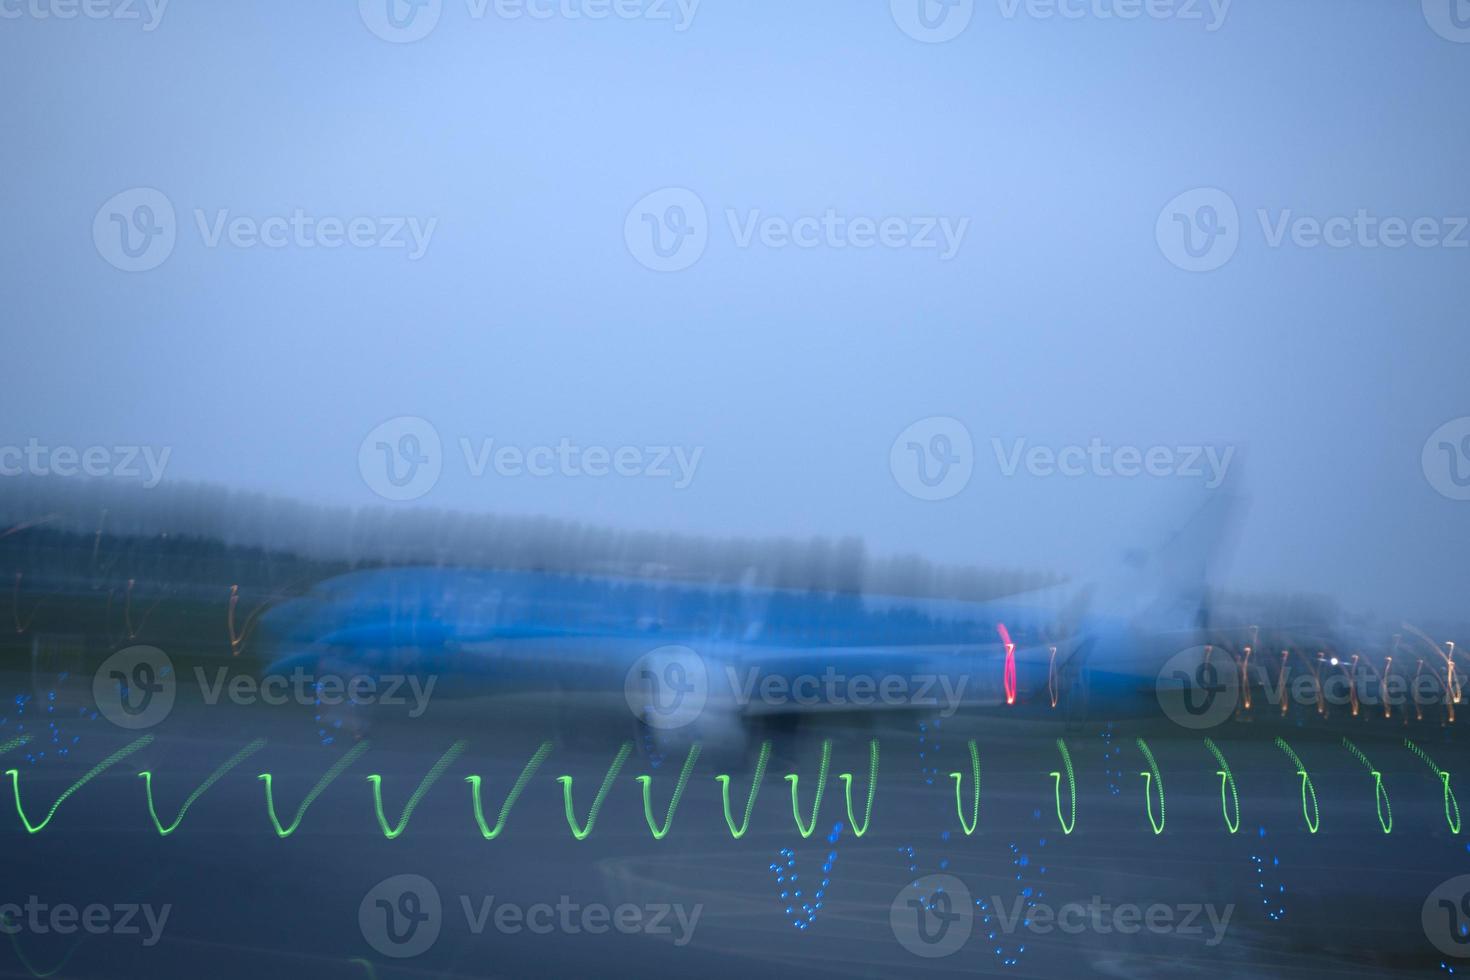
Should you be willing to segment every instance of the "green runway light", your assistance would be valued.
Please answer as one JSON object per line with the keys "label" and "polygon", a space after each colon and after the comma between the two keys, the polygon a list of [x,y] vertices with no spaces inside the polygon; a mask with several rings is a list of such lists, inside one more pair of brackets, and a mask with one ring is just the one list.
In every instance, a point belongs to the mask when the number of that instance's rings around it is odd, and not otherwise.
{"label": "green runway light", "polygon": [[[1229,832],[1234,835],[1240,828],[1240,805],[1235,779],[1223,754],[1211,739],[1205,738],[1205,745],[1214,756],[1221,768],[1215,773],[1221,777],[1221,796],[1222,814]],[[1235,819],[1231,821],[1231,808],[1227,807],[1225,793],[1228,785],[1232,805]]]}
{"label": "green runway light", "polygon": [[160,835],[166,836],[172,833],[178,827],[191,806],[221,778],[266,744],[266,739],[256,739],[240,750],[215,771],[186,798],[173,822],[166,827],[161,823],[156,810],[152,790],[152,771],[139,772],[138,776],[144,780],[145,790],[149,813]]}
{"label": "green runway light", "polygon": [[1070,835],[1075,827],[1076,819],[1076,793],[1074,773],[1069,753],[1064,741],[1058,737],[1056,743],[1062,757],[1066,776],[1069,787],[1070,807],[1070,822],[1063,818],[1060,791],[1061,773],[1056,771],[1050,772],[1049,775],[1054,778],[1054,792],[1056,803],[1056,810],[1060,825],[1065,835]]}
{"label": "green runway light", "polygon": [[22,806],[19,785],[19,775],[17,770],[11,769],[6,772],[12,779],[14,798],[17,811],[29,834],[35,834],[48,825],[61,805],[80,788],[109,768],[153,741],[153,735],[145,735],[112,754],[95,766],[63,792],[52,805],[45,818],[38,825],[32,825]]}
{"label": "green runway light", "polygon": [[489,841],[498,837],[505,827],[509,812],[522,793],[532,777],[552,751],[553,742],[543,742],[527,763],[508,794],[500,811],[494,828],[488,827],[485,821],[481,801],[481,788],[482,776],[472,775],[464,778],[471,786],[472,802],[475,818],[483,837]]}
{"label": "green runway light", "polygon": [[579,824],[575,818],[572,800],[573,776],[563,775],[557,778],[563,789],[565,816],[574,838],[579,841],[584,840],[592,831],[599,811],[613,783],[634,748],[631,742],[624,742],[607,772],[590,808],[585,825]]}
{"label": "green runway light", "polygon": [[27,972],[37,980],[45,980],[59,973],[67,964],[86,939],[80,940],[70,946],[59,962],[52,968],[43,970],[36,967],[22,949],[18,935],[23,931],[17,924],[13,923],[8,913],[0,913],[0,921],[5,927],[4,931],[8,933],[11,945],[18,959]]}
{"label": "green runway light", "polygon": [[[1285,752],[1292,761],[1301,780],[1302,807],[1304,819],[1311,834],[1316,834],[1320,825],[1320,816],[1314,787],[1308,773],[1300,759],[1283,738],[1277,737],[1274,743]],[[1310,802],[1310,812],[1307,808]]]}
{"label": "green runway light", "polygon": [[[466,775],[471,791],[472,816],[484,840],[498,839],[505,830],[510,813],[554,749],[551,740],[540,744],[506,794],[493,827],[484,813],[482,776]],[[386,817],[381,775],[368,775],[375,817],[386,839],[401,837],[424,797],[466,750],[467,742],[458,740],[437,760],[407,800],[395,825]],[[189,794],[170,823],[159,815],[152,770],[141,771],[149,819],[162,837],[174,834],[197,801],[227,775],[266,746],[266,739],[255,739],[236,752]],[[272,773],[258,774],[264,784],[267,818],[280,839],[295,833],[310,806],[371,747],[366,741],[354,745],[323,774],[298,807],[290,824],[283,826],[276,808]],[[17,812],[28,833],[35,834],[48,827],[63,803],[94,778],[152,742],[154,736],[146,735],[105,758],[64,791],[39,822],[33,822],[23,806],[18,769],[9,769]],[[559,775],[566,819],[575,840],[589,837],[607,797],[633,751],[633,742],[623,742],[611,763],[586,814],[585,823],[578,821],[573,804],[573,777]],[[661,822],[655,819],[651,775],[639,775],[645,820],[655,841],[668,837],[702,751],[700,742],[689,749]],[[831,767],[832,739],[824,739],[809,812],[802,809],[799,773],[788,774],[793,820],[802,838],[810,838],[818,825]],[[730,801],[731,775],[717,775],[724,819],[733,840],[747,835],[772,753],[772,741],[761,743],[742,817],[737,825]],[[1062,765],[1052,773],[1055,809],[1061,831],[1068,836],[1076,829],[1078,800],[1075,770],[1068,745],[1060,738],[1055,741]],[[955,810],[965,837],[978,831],[982,773],[976,739],[967,740],[973,791],[967,804],[964,771],[948,773],[954,785]],[[876,798],[881,752],[880,739],[870,739],[868,785],[860,821],[853,800],[854,773],[840,773],[847,816],[854,836],[861,837],[869,830]],[[1156,756],[1143,738],[1134,739],[1149,767],[1138,774],[1144,779],[1145,813],[1154,836],[1163,834],[1168,820],[1164,781]],[[1241,823],[1241,805],[1235,777],[1220,748],[1208,737],[1203,742],[1218,764],[1222,815],[1229,834],[1238,833]],[[1283,738],[1274,742],[1290,759],[1301,780],[1302,813],[1310,834],[1320,830],[1319,804],[1313,781],[1299,756]],[[1343,745],[1362,763],[1373,778],[1378,821],[1385,835],[1393,830],[1392,806],[1382,774],[1352,742],[1343,738]],[[1410,740],[1404,743],[1430,767],[1441,783],[1447,825],[1458,835],[1462,820],[1449,775]],[[0,742],[0,754],[26,744],[28,735]],[[1069,799],[1064,804],[1061,787],[1064,775]]]}
{"label": "green runway light", "polygon": [[831,750],[831,740],[823,740],[821,759],[815,795],[813,801],[811,821],[803,825],[800,813],[798,794],[799,774],[788,774],[785,778],[790,784],[792,811],[799,832],[802,838],[809,838],[816,827],[827,779]]}
{"label": "green runway light", "polygon": [[463,741],[457,741],[446,751],[425,776],[406,804],[396,825],[390,828],[384,813],[381,789],[382,777],[377,774],[368,775],[366,779],[372,787],[376,815],[384,836],[389,840],[396,839],[406,828],[412,814],[426,793],[442,776],[444,772],[463,752],[467,743]]}
{"label": "green runway light", "polygon": [[724,816],[733,839],[741,839],[748,829],[754,806],[767,766],[772,749],[772,743],[766,740],[762,744],[752,778],[752,782],[742,823],[737,830],[731,814],[729,790],[731,776],[723,774],[715,777],[721,786]]}
{"label": "green runway light", "polygon": [[879,741],[874,739],[870,741],[870,773],[864,820],[860,828],[853,814],[851,793],[852,773],[838,774],[844,785],[847,811],[849,818],[849,825],[856,837],[863,837],[869,824],[877,780],[879,756]]}
{"label": "green runway light", "polygon": [[669,804],[664,824],[661,828],[655,825],[652,813],[651,790],[652,777],[648,775],[639,775],[636,780],[641,783],[645,818],[655,840],[662,840],[671,829],[675,812],[679,804],[696,761],[700,753],[700,744],[696,742],[690,748]]}
{"label": "green runway light", "polygon": [[325,773],[303,800],[289,827],[283,827],[278,818],[274,804],[273,793],[273,778],[271,773],[260,773],[258,778],[264,782],[268,817],[280,839],[290,836],[299,826],[307,809],[325,790],[334,781],[364,753],[368,750],[370,743],[363,741],[354,746]]}
{"label": "green runway light", "polygon": [[1342,738],[1343,745],[1367,768],[1374,780],[1375,786],[1375,802],[1377,809],[1377,816],[1384,834],[1391,833],[1393,822],[1391,806],[1386,789],[1383,785],[1382,775],[1380,771],[1376,770],[1363,752],[1347,738]]}
{"label": "green runway light", "polygon": [[1461,827],[1461,820],[1457,801],[1450,785],[1451,774],[1441,769],[1428,754],[1410,740],[1405,739],[1404,744],[1423,761],[1428,765],[1442,783],[1445,818],[1452,833],[1458,835]]}
{"label": "green runway light", "polygon": [[[1141,737],[1136,740],[1138,746],[1145,756],[1151,770],[1139,773],[1145,780],[1146,813],[1155,835],[1161,834],[1165,828],[1166,814],[1163,781],[1154,757],[1146,743]],[[1153,811],[1153,797],[1150,791],[1151,786],[1157,792],[1159,816],[1155,822]]]}
{"label": "green runway light", "polygon": [[978,825],[978,818],[980,795],[981,769],[975,740],[971,739],[968,743],[968,749],[971,761],[974,789],[971,819],[966,822],[962,796],[963,773],[953,772],[949,775],[955,781],[955,797],[958,816],[965,836],[970,836]]}

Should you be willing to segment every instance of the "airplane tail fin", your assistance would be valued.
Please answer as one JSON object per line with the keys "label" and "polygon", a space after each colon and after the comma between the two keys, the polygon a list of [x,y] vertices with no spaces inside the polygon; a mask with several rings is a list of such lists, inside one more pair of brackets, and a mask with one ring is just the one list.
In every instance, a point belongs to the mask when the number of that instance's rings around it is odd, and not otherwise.
{"label": "airplane tail fin", "polygon": [[1099,590],[1102,611],[1118,614],[1160,630],[1198,629],[1210,625],[1213,590],[1229,560],[1235,530],[1246,500],[1232,488],[1221,486],[1166,517],[1153,533],[1152,547],[1136,547],[1126,550],[1119,575]]}

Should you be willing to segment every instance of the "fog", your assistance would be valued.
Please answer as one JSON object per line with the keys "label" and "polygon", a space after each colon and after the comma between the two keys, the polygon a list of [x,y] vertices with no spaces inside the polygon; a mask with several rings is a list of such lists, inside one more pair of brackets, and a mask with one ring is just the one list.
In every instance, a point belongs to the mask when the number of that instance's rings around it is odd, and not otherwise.
{"label": "fog", "polygon": [[[81,471],[87,449],[106,476],[149,481],[148,447],[162,486],[196,482],[315,504],[558,518],[611,529],[719,537],[861,539],[868,554],[1065,575],[1107,565],[1157,536],[1164,517],[1223,487],[1246,496],[1226,583],[1235,589],[1315,591],[1387,617],[1456,617],[1466,589],[1470,507],[1437,470],[1441,425],[1470,414],[1464,382],[1470,234],[1453,219],[1470,213],[1470,110],[1462,99],[1470,49],[1436,33],[1415,1],[1247,3],[1201,8],[1203,19],[1005,16],[1010,4],[979,4],[959,36],[932,44],[907,35],[885,4],[831,1],[665,4],[669,18],[510,17],[446,0],[431,32],[410,44],[385,40],[352,4],[169,4],[136,20],[17,16],[0,23],[1,284],[7,376],[0,395],[6,474]],[[1165,243],[1175,197],[1216,187],[1236,209],[1234,252],[1208,272]],[[160,193],[174,212],[171,248],[156,266],[131,272],[106,235],[140,216],[135,187]],[[692,234],[698,250],[668,259],[638,243],[645,217],[659,234]],[[929,485],[905,464],[939,465],[956,459],[963,484]],[[1336,224],[1340,245],[1324,244],[1300,218]],[[1387,217],[1424,234],[1395,246]],[[356,218],[370,244],[341,243]],[[438,471],[415,485],[409,457]]]}

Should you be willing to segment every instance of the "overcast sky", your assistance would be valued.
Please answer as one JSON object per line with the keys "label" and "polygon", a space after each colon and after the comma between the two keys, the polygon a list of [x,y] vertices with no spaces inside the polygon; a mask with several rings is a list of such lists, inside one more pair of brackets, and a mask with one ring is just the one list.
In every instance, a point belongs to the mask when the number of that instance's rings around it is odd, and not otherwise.
{"label": "overcast sky", "polygon": [[[1469,434],[1443,424],[1470,415],[1470,233],[1454,217],[1470,215],[1470,38],[1415,0],[1251,0],[1185,17],[1104,18],[1112,3],[1089,0],[1080,18],[1045,17],[990,0],[929,28],[898,0],[706,0],[696,6],[621,0],[628,18],[527,17],[447,0],[402,28],[383,18],[386,3],[173,2],[152,20],[37,18],[46,0],[0,22],[1,297],[8,369],[0,395],[0,445],[167,447],[166,480],[206,480],[315,501],[551,514],[622,526],[740,534],[861,534],[875,551],[917,551],[933,559],[1071,570],[1143,541],[1161,503],[1189,497],[1220,474],[1252,497],[1237,549],[1235,585],[1326,591],[1389,616],[1456,616],[1467,594],[1470,511],[1441,442]],[[1297,219],[1356,218],[1329,247]],[[1381,218],[1434,219],[1400,248]]]}

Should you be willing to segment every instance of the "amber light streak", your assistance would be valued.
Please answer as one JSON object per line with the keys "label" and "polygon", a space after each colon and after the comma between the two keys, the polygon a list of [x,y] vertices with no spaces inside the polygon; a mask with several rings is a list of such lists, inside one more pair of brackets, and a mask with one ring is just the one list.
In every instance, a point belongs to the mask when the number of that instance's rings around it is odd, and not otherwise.
{"label": "amber light streak", "polygon": [[23,575],[20,571],[15,573],[12,597],[12,613],[16,635],[23,634],[31,626],[44,599],[38,599],[33,605],[29,613],[22,622],[19,609],[20,591]]}
{"label": "amber light streak", "polygon": [[[1396,634],[1394,637],[1394,645],[1392,651],[1386,658],[1383,672],[1380,678],[1380,688],[1392,669],[1392,665],[1394,656],[1397,652],[1399,642],[1399,638]],[[1384,703],[1384,718],[1387,719],[1391,717],[1391,705],[1388,698],[1380,698]]]}
{"label": "amber light streak", "polygon": [[1350,709],[1352,717],[1358,717],[1360,712],[1360,705],[1356,685],[1357,668],[1360,658],[1359,654],[1354,653],[1349,663],[1343,668],[1348,677],[1349,682]]}
{"label": "amber light streak", "polygon": [[239,599],[238,584],[230,586],[230,596],[227,614],[227,622],[232,656],[237,656],[248,636],[256,624],[257,619],[266,608],[267,603],[263,602],[247,616],[241,629],[237,632],[235,624],[235,617],[236,609]]}
{"label": "amber light streak", "polygon": [[1252,637],[1251,643],[1245,646],[1239,668],[1240,674],[1240,687],[1242,695],[1242,710],[1248,713],[1252,708],[1251,694],[1251,686],[1249,676],[1249,663],[1257,637],[1257,627],[1251,627]]}
{"label": "amber light streak", "polygon": [[128,578],[125,596],[124,621],[129,640],[136,639],[139,633],[146,624],[148,618],[162,601],[162,596],[155,600],[142,615],[141,619],[135,627],[132,621],[132,596],[136,579]]}
{"label": "amber light streak", "polygon": [[[1454,643],[1447,640],[1443,648],[1421,630],[1409,623],[1404,623],[1403,627],[1432,651],[1437,658],[1435,666],[1431,667],[1431,673],[1440,684],[1445,694],[1445,705],[1447,716],[1447,723],[1453,723],[1455,719],[1455,705],[1461,702],[1462,690],[1458,679],[1454,657]],[[1417,714],[1422,718],[1416,687],[1415,697]],[[1419,661],[1419,673],[1423,672],[1424,660]],[[1443,674],[1438,668],[1443,665]]]}

